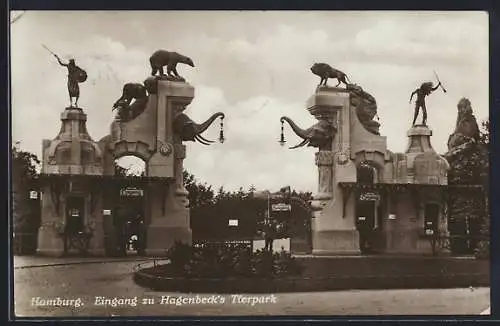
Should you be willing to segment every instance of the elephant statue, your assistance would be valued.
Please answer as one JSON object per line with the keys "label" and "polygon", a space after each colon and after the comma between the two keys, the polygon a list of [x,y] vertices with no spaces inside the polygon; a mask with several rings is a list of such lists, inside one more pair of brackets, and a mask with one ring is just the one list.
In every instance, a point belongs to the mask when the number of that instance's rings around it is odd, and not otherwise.
{"label": "elephant statue", "polygon": [[205,131],[206,131],[211,124],[219,117],[224,120],[225,115],[221,112],[217,112],[200,125],[196,123],[187,116],[186,114],[182,113],[177,116],[174,121],[174,133],[181,137],[182,141],[197,141],[204,145],[209,145],[215,141],[208,140],[201,135]]}
{"label": "elephant statue", "polygon": [[297,145],[289,148],[293,149],[301,147],[307,145],[307,146],[316,147],[320,149],[326,149],[331,146],[331,143],[337,131],[337,129],[333,122],[325,120],[321,120],[317,123],[308,129],[304,130],[299,127],[288,117],[285,116],[280,119],[281,123],[287,121],[296,135],[297,135],[304,140]]}

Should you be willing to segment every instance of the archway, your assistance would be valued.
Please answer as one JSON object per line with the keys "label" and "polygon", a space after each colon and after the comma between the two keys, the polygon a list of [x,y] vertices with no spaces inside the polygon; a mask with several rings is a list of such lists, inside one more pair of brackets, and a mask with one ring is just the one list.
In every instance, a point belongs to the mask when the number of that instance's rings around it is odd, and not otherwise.
{"label": "archway", "polygon": [[116,253],[121,256],[130,255],[143,255],[145,248],[145,226],[146,204],[146,190],[140,181],[142,177],[146,175],[146,162],[137,156],[129,155],[125,155],[114,160],[115,175],[120,181],[115,189],[115,204],[113,216],[113,225],[115,229],[116,238]]}
{"label": "archway", "polygon": [[379,202],[380,196],[373,188],[374,183],[377,181],[377,170],[375,165],[368,161],[363,161],[357,167],[357,183],[362,186],[358,191],[356,198],[356,224],[359,234],[359,246],[362,254],[368,254],[376,252],[376,237],[378,228],[381,224],[381,221],[377,220],[382,215],[377,212],[379,208]]}

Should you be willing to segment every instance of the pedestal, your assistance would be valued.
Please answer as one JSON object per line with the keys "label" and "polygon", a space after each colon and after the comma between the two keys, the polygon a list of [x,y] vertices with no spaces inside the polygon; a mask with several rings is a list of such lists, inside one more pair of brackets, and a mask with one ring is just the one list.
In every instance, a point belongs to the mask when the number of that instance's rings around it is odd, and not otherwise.
{"label": "pedestal", "polygon": [[313,250],[313,254],[318,255],[360,255],[359,240],[359,235],[355,225],[354,213],[354,196],[351,195],[344,208],[342,191],[337,185],[333,192],[333,197],[323,209],[315,213],[316,217],[313,220],[313,230],[312,234]]}
{"label": "pedestal", "polygon": [[166,198],[157,190],[153,195],[150,202],[151,214],[151,223],[148,225],[146,233],[146,255],[151,256],[165,256],[168,250],[177,242],[188,244],[192,244],[192,232],[190,228],[189,211],[187,207],[188,202],[183,202],[177,193],[173,184],[171,184],[166,194]]}
{"label": "pedestal", "polygon": [[177,241],[188,244],[191,244],[192,238],[192,232],[190,228],[182,227],[173,227],[158,225],[150,225],[147,230],[146,243],[147,246],[145,251],[147,256],[165,256],[167,252]]}
{"label": "pedestal", "polygon": [[173,128],[173,123],[176,116],[184,111],[187,105],[191,103],[194,97],[194,88],[190,85],[184,82],[158,81],[157,97],[156,138],[156,151],[148,162],[147,170],[149,176],[156,177],[171,177],[175,175],[174,166],[174,149],[176,141]]}
{"label": "pedestal", "polygon": [[190,227],[188,201],[185,199],[188,192],[180,192],[178,188],[178,182],[171,181],[167,184],[161,184],[151,185],[148,191],[148,203],[150,210],[151,219],[146,232],[146,255],[151,256],[162,256],[166,255],[168,249],[172,247],[177,242],[191,244],[192,238],[192,233]]}
{"label": "pedestal", "polygon": [[63,241],[56,231],[52,225],[43,225],[39,228],[38,239],[38,246],[37,253],[44,256],[59,256],[63,254],[64,249],[64,245]]}
{"label": "pedestal", "polygon": [[[349,160],[350,128],[349,111],[349,93],[342,89],[324,87],[320,87],[308,102],[308,111],[319,121],[326,120],[334,124],[337,130],[332,142],[328,148],[321,148],[316,155],[316,164],[318,168],[318,190],[314,196],[313,207],[316,211],[313,223],[313,231],[312,238],[313,248],[312,252],[316,255],[355,255],[360,254],[359,243],[359,235],[355,226],[353,197],[344,205],[344,196],[338,185],[337,166],[343,167]],[[355,170],[342,169],[342,171],[353,171],[355,179]]]}
{"label": "pedestal", "polygon": [[313,237],[313,255],[360,255],[359,244],[359,235],[357,230],[328,230],[324,231],[316,232]]}
{"label": "pedestal", "polygon": [[408,146],[406,152],[407,154],[414,153],[425,153],[429,152],[433,153],[435,152],[431,145],[430,138],[432,136],[432,132],[427,126],[423,125],[416,125],[411,128],[407,131],[408,141]]}
{"label": "pedestal", "polygon": [[90,241],[88,252],[92,255],[95,256],[105,256],[106,254],[105,247],[105,243],[104,226],[102,221],[96,221],[94,226],[93,235]]}

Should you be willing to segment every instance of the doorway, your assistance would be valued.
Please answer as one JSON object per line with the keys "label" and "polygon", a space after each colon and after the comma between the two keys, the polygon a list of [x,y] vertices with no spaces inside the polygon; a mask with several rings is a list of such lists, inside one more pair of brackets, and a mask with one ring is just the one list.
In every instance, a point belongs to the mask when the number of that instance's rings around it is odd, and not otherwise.
{"label": "doorway", "polygon": [[426,203],[425,206],[424,214],[425,220],[425,229],[427,234],[429,235],[436,234],[438,230],[439,217],[440,207],[437,203]]}
{"label": "doorway", "polygon": [[358,200],[356,207],[357,224],[357,228],[359,233],[359,242],[360,250],[362,254],[368,254],[374,252],[375,223],[376,213],[375,215],[376,207],[376,202],[372,201]]}
{"label": "doorway", "polygon": [[375,252],[376,240],[376,234],[375,227],[377,223],[376,219],[378,214],[376,213],[378,209],[377,204],[379,200],[379,194],[373,190],[372,186],[375,182],[376,178],[376,168],[371,162],[365,161],[360,164],[357,168],[357,181],[358,185],[363,185],[362,189],[358,190],[355,209],[356,213],[356,225],[359,235],[359,246],[362,254],[369,254]]}
{"label": "doorway", "polygon": [[85,255],[88,249],[91,237],[89,233],[85,229],[85,196],[70,195],[66,197],[66,202],[65,225],[63,239],[63,255],[70,253],[74,248],[78,253],[80,255]]}
{"label": "doorway", "polygon": [[144,255],[145,245],[145,227],[144,223],[145,209],[144,191],[142,188],[134,187],[125,187],[120,189],[119,197],[113,218],[113,222],[116,234],[116,250],[119,256],[136,255]]}
{"label": "doorway", "polygon": [[66,199],[66,228],[65,230],[68,235],[75,235],[79,233],[84,231],[85,223],[85,198],[82,196],[68,196]]}

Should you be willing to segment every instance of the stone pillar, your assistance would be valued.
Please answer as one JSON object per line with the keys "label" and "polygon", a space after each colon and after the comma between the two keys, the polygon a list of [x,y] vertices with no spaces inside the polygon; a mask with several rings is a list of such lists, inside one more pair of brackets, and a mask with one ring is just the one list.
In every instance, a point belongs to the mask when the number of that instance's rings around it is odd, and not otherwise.
{"label": "stone pillar", "polygon": [[187,199],[187,192],[184,187],[183,180],[183,161],[185,157],[185,147],[174,133],[173,128],[173,122],[176,116],[184,111],[194,97],[194,88],[189,84],[182,82],[158,81],[158,112],[157,139],[156,152],[148,163],[148,176],[169,177],[171,181],[165,181],[165,183],[152,185],[148,191],[148,198],[151,209],[151,218],[148,226],[146,240],[146,255],[161,256],[177,241],[191,244],[191,231],[189,221],[189,211]]}
{"label": "stone pillar", "polygon": [[407,135],[409,139],[408,147],[405,153],[414,153],[435,152],[431,145],[430,138],[432,135],[432,130],[425,126],[421,125],[417,125],[412,127],[408,130]]}
{"label": "stone pillar", "polygon": [[186,157],[186,146],[181,143],[181,140],[176,137],[175,150],[174,170],[175,172],[175,193],[178,202],[187,207],[190,204],[187,197],[189,193],[188,192],[184,185],[183,176],[183,162]]}
{"label": "stone pillar", "polygon": [[[308,101],[308,110],[319,121],[326,120],[336,125],[337,131],[329,148],[321,148],[316,155],[316,162],[319,174],[318,185],[318,192],[314,196],[312,205],[316,211],[313,223],[313,254],[320,255],[359,254],[359,237],[355,225],[353,195],[345,205],[342,191],[337,182],[351,180],[356,178],[356,171],[354,165],[350,163],[349,147],[350,143],[350,106],[349,93],[342,89],[326,87],[319,87],[316,92]],[[339,178],[339,172],[342,172],[343,176]]]}
{"label": "stone pillar", "polygon": [[156,142],[155,146],[156,150],[147,164],[148,175],[152,177],[174,177],[174,139],[173,122],[176,115],[183,112],[187,106],[191,103],[194,96],[194,88],[189,84],[182,82],[158,81],[156,128]]}
{"label": "stone pillar", "polygon": [[[63,227],[66,222],[66,197],[71,194],[80,196],[85,198],[84,215],[84,224],[94,224],[94,236],[91,241],[90,247],[92,253],[102,254],[102,240],[95,237],[102,237],[101,216],[94,208],[96,201],[96,189],[100,189],[101,185],[93,188],[90,175],[102,175],[102,153],[97,143],[93,141],[87,131],[86,124],[87,116],[81,108],[68,107],[60,114],[61,126],[59,134],[52,140],[43,140],[42,145],[42,173],[49,175],[63,175],[67,177],[57,181],[48,179],[46,184],[42,185],[42,199],[41,222],[38,240],[38,252],[42,254],[57,255],[63,253],[63,241],[57,233],[55,225]],[[86,176],[90,178],[80,178],[80,180],[88,180],[74,187],[71,179],[73,175]],[[94,195],[92,203],[90,199]]]}
{"label": "stone pillar", "polygon": [[51,193],[50,186],[46,185],[41,188],[42,197],[41,200],[42,201],[41,214],[41,222],[38,235],[38,239],[37,252],[42,255],[53,256],[57,256],[63,254],[63,242],[56,230],[56,225],[58,224],[62,225],[65,218],[62,212],[62,203],[60,203],[58,209],[56,207],[56,198],[52,197],[56,195]]}
{"label": "stone pillar", "polygon": [[[438,187],[447,185],[447,174],[448,164],[445,159],[436,153],[431,143],[432,130],[423,125],[411,126],[407,133],[408,139],[408,146],[400,165],[405,173],[401,173],[401,183],[408,184],[413,184],[404,194],[399,191],[396,206],[396,220],[391,222],[392,229],[386,232],[391,232],[391,241],[387,247],[387,252],[408,254],[414,253],[431,254],[431,242],[423,236],[425,228],[425,204],[438,204],[440,208],[437,229],[445,236],[447,232],[446,207],[443,190]],[[424,185],[433,185],[434,187],[423,188]]]}
{"label": "stone pillar", "polygon": [[318,187],[317,194],[314,195],[315,205],[321,207],[327,204],[327,202],[331,200],[333,196],[334,168],[334,152],[327,150],[319,150],[315,155],[315,162],[318,167]]}
{"label": "stone pillar", "polygon": [[101,189],[97,189],[98,184],[90,185],[94,191],[87,198],[86,208],[87,212],[87,220],[86,222],[92,230],[93,234],[89,246],[89,254],[96,256],[102,256],[106,255],[105,244],[104,217],[102,213],[103,209],[103,198],[102,194]]}

